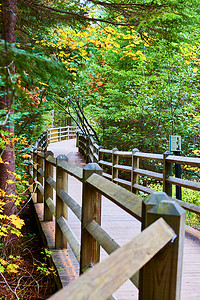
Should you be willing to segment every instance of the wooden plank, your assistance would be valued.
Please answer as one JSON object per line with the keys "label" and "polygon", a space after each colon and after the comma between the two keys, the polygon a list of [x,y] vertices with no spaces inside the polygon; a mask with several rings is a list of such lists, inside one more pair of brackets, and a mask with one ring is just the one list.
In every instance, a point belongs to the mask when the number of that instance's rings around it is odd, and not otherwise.
{"label": "wooden plank", "polygon": [[123,170],[129,172],[133,171],[132,170],[132,167],[131,166],[127,166],[123,165],[115,164],[113,167],[119,170]]}
{"label": "wooden plank", "polygon": [[103,172],[103,177],[107,178],[108,179],[112,180],[112,175],[107,173]]}
{"label": "wooden plank", "polygon": [[194,190],[200,191],[200,182],[196,182],[182,179],[170,176],[165,180],[168,182],[172,184],[173,184],[187,188]]}
{"label": "wooden plank", "polygon": [[116,165],[118,165],[119,159],[117,155],[115,154],[118,150],[117,148],[113,148],[112,151],[112,180],[113,182],[114,178],[118,178],[119,173],[117,168],[113,167]]}
{"label": "wooden plank", "polygon": [[73,165],[65,161],[60,161],[58,164],[59,167],[63,169],[62,170],[67,172],[69,175],[73,176],[77,179],[81,181],[82,181],[83,177],[83,169],[75,165]]}
{"label": "wooden plank", "polygon": [[131,173],[131,192],[132,192],[137,195],[138,195],[138,190],[134,188],[135,183],[136,184],[139,184],[139,177],[137,173],[136,174],[135,169],[139,169],[140,163],[140,159],[135,156],[135,153],[140,151],[136,148],[135,147],[132,151],[132,163],[131,170],[132,168]]}
{"label": "wooden plank", "polygon": [[61,216],[58,220],[58,225],[59,225],[61,230],[66,238],[78,262],[80,263],[80,243],[70,227],[68,222],[65,218]]}
{"label": "wooden plank", "polygon": [[175,201],[171,201],[169,197],[164,193],[158,193],[146,197],[143,202],[142,215],[142,229],[147,227],[161,217],[173,228],[176,237],[171,244],[160,251],[149,263],[144,266],[140,272],[140,289],[139,300],[147,300],[145,299],[154,300],[175,300],[180,299],[181,293],[182,264],[183,256],[183,245],[185,221],[185,212]]}
{"label": "wooden plank", "polygon": [[[93,236],[103,249],[109,254],[110,254],[119,248],[120,248],[119,244],[116,243],[108,234],[95,220],[92,220],[86,224],[85,227],[89,233]],[[139,272],[138,272],[130,278],[131,281],[138,289],[139,285]]]}
{"label": "wooden plank", "polygon": [[132,193],[110,181],[96,174],[92,174],[87,180],[87,184],[88,183],[95,189],[103,195],[109,199],[127,212],[129,213],[139,220],[141,220],[142,199]]}
{"label": "wooden plank", "polygon": [[187,202],[184,202],[184,201],[173,198],[170,198],[175,201],[182,207],[186,210],[188,210],[195,213],[200,215],[200,206],[195,205]]}
{"label": "wooden plank", "polygon": [[98,162],[101,166],[102,165],[112,167],[112,162],[109,162],[101,160]]}
{"label": "wooden plank", "polygon": [[122,157],[126,157],[126,158],[130,157],[131,159],[132,155],[132,152],[130,151],[116,151],[116,155]]}
{"label": "wooden plank", "polygon": [[98,156],[95,152],[93,155],[98,162]]}
{"label": "wooden plank", "polygon": [[200,158],[191,157],[187,157],[179,156],[170,155],[167,157],[167,161],[171,163],[175,163],[184,165],[188,165],[198,167],[200,167]]}
{"label": "wooden plank", "polygon": [[144,176],[149,176],[147,177],[153,178],[157,180],[161,180],[159,181],[163,180],[163,175],[164,174],[155,172],[142,169],[136,168],[135,167],[134,171],[136,174]]}
{"label": "wooden plank", "polygon": [[43,177],[44,177],[44,171],[40,168],[36,171]]}
{"label": "wooden plank", "polygon": [[137,152],[133,155],[136,157],[143,159],[147,159],[154,160],[158,161],[163,162],[163,155],[161,154],[143,153],[144,152]]}
{"label": "wooden plank", "polygon": [[52,199],[49,197],[46,199],[46,203],[50,210],[53,215],[55,216],[56,208],[54,204]]}
{"label": "wooden plank", "polygon": [[[44,190],[43,186],[43,182],[44,172],[43,173],[44,163],[43,158],[38,155],[37,156],[37,165],[38,163],[37,170],[37,181],[40,182],[41,185],[38,185],[38,191],[41,193],[37,193],[37,202],[39,203],[43,203]],[[39,151],[36,153],[39,154]],[[42,173],[43,175],[40,174]]]}
{"label": "wooden plank", "polygon": [[112,150],[106,149],[100,148],[102,149],[99,149],[100,154],[101,153],[108,154],[112,154]]}
{"label": "wooden plank", "polygon": [[53,187],[54,190],[56,190],[56,181],[54,181],[49,175],[48,178],[46,180],[48,184],[52,187]]}
{"label": "wooden plank", "polygon": [[[61,216],[65,217],[66,220],[68,217],[68,209],[66,205],[59,196],[59,191],[64,190],[67,194],[68,190],[68,174],[59,166],[59,162],[62,160],[58,156],[56,160],[57,161],[56,170],[56,209],[55,236],[55,247],[56,249],[61,248],[67,248],[67,241],[60,228],[58,224],[58,221]],[[62,162],[64,162],[63,159]]]}
{"label": "wooden plank", "polygon": [[135,184],[133,185],[134,189],[135,189],[139,191],[141,191],[147,193],[147,194],[156,193],[156,191],[151,189],[138,184]]}
{"label": "wooden plank", "polygon": [[[44,190],[43,186],[39,185],[37,186],[39,187],[37,187],[41,195],[44,196]],[[39,200],[38,202],[40,203]]]}
{"label": "wooden plank", "polygon": [[58,195],[65,203],[73,212],[77,217],[81,222],[82,207],[81,209],[81,206],[73,199],[63,190],[61,190],[58,194]]}
{"label": "wooden plank", "polygon": [[100,246],[96,241],[87,231],[84,226],[90,219],[95,219],[97,223],[101,224],[101,195],[90,187],[90,186],[87,182],[88,177],[92,174],[98,174],[101,178],[102,170],[98,164],[94,163],[90,163],[83,167],[83,183],[82,206],[82,211],[81,234],[81,247],[80,270],[80,274],[84,273],[87,268],[99,262],[100,258]]}
{"label": "wooden plank", "polygon": [[114,178],[114,180],[113,181],[120,184],[125,185],[129,187],[131,187],[131,182],[123,179],[118,178]]}
{"label": "wooden plank", "polygon": [[122,285],[126,280],[132,276],[145,264],[161,249],[174,237],[174,232],[164,220],[160,219],[145,230],[139,235],[126,245],[118,249],[113,253],[104,262],[100,263],[73,282],[73,283],[59,291],[48,299],[55,300],[67,299],[70,300],[81,300],[85,299],[89,300],[100,299],[106,299]]}

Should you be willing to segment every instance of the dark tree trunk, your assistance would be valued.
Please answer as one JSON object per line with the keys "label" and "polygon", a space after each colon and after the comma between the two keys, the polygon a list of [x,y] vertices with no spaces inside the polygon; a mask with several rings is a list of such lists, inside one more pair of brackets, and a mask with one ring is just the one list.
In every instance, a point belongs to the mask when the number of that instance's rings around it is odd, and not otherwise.
{"label": "dark tree trunk", "polygon": [[[5,109],[10,112],[10,115],[14,114],[13,106],[14,102],[14,94],[12,86],[12,76],[15,72],[15,67],[13,62],[9,59],[8,50],[8,43],[13,43],[16,39],[16,31],[17,9],[17,0],[4,0],[2,6],[2,11],[1,15],[2,19],[2,38],[5,42],[5,54],[3,58],[4,63],[5,75],[5,86],[3,89],[3,95],[0,99],[0,109]],[[9,180],[15,181],[13,174],[15,171],[15,154],[14,145],[11,141],[6,147],[6,149],[0,149],[0,154],[4,162],[9,163],[7,164],[0,163],[0,188],[5,191],[7,195],[16,195],[16,188],[15,184],[9,183],[8,179]],[[16,208],[14,204],[15,198],[13,197],[6,198],[7,203],[5,206],[5,213],[9,215],[16,212]],[[10,132],[14,137],[14,125],[8,121],[7,124],[0,128]],[[6,135],[5,139],[9,138]]]}

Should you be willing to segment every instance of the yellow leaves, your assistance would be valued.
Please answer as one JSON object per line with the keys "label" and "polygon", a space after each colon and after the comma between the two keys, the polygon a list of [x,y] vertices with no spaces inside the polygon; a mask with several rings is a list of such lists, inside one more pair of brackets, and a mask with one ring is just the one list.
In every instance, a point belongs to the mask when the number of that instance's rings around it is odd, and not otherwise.
{"label": "yellow leaves", "polygon": [[14,215],[10,215],[10,219],[13,225],[15,225],[16,228],[21,229],[24,224],[24,220],[20,219],[18,216]]}
{"label": "yellow leaves", "polygon": [[198,150],[194,150],[192,151],[196,156],[200,156],[200,150],[196,149]]}
{"label": "yellow leaves", "polygon": [[15,184],[15,181],[11,180],[6,180],[6,183],[11,184]]}
{"label": "yellow leaves", "polygon": [[199,69],[195,67],[194,69],[193,67],[193,72],[196,73],[197,73]]}
{"label": "yellow leaves", "polygon": [[48,84],[41,82],[37,82],[40,84],[46,86],[50,86]]}
{"label": "yellow leaves", "polygon": [[18,265],[16,264],[9,264],[6,269],[7,272],[10,273],[17,273],[18,272],[17,268],[18,270]]}
{"label": "yellow leaves", "polygon": [[6,194],[6,192],[1,189],[0,190],[0,198],[4,198]]}
{"label": "yellow leaves", "polygon": [[22,157],[26,159],[32,158],[31,157],[31,155],[27,154],[23,154]]}
{"label": "yellow leaves", "polygon": [[0,272],[5,273],[3,272],[12,273],[17,273],[18,271],[19,266],[15,263],[13,263],[13,260],[19,260],[14,257],[15,256],[10,255],[8,258],[9,260],[7,261],[1,258],[0,259]]}
{"label": "yellow leaves", "polygon": [[4,163],[1,156],[0,157],[0,163]]}

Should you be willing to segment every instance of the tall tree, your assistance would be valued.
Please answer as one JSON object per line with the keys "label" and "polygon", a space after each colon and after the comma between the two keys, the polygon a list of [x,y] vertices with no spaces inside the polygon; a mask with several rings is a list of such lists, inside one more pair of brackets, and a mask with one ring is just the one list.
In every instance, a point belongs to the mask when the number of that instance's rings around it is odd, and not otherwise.
{"label": "tall tree", "polygon": [[[15,71],[15,67],[14,62],[9,59],[8,48],[8,43],[14,43],[16,39],[16,33],[17,11],[17,0],[4,0],[2,6],[2,39],[4,40],[5,52],[3,59],[4,61],[4,69],[6,82],[4,87],[2,91],[2,95],[0,99],[0,108],[6,110],[7,114],[13,115],[14,111],[13,109],[14,99],[14,92],[12,88],[12,78]],[[13,173],[15,170],[15,157],[14,146],[12,142],[9,142],[1,151],[1,155],[3,163],[0,164],[0,188],[5,191],[6,191],[7,195],[16,194],[16,188],[14,183],[14,178]],[[15,198],[11,197],[6,205],[5,209],[7,214],[13,214],[16,210],[14,203],[14,199]],[[10,134],[14,135],[14,128],[13,123],[9,122],[3,126],[7,136],[5,139],[10,137]]]}

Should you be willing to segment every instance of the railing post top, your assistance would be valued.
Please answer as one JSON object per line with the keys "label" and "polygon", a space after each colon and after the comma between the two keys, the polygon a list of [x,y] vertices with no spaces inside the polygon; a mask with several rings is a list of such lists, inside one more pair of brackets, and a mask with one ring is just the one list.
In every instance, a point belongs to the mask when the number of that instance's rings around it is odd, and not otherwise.
{"label": "railing post top", "polygon": [[49,155],[54,156],[54,153],[51,151],[49,150],[45,152],[45,157],[48,157]]}
{"label": "railing post top", "polygon": [[173,155],[173,153],[168,150],[169,151],[165,151],[163,154],[164,157],[166,157],[170,155]]}
{"label": "railing post top", "polygon": [[103,149],[103,146],[101,144],[98,149],[101,150],[99,149]]}
{"label": "railing post top", "polygon": [[88,163],[88,164],[84,166],[83,171],[83,181],[87,180],[93,173],[98,173],[96,174],[102,175],[103,171],[103,169],[96,163]]}
{"label": "railing post top", "polygon": [[65,161],[68,162],[68,158],[65,154],[61,154],[57,156],[56,161],[57,163],[61,161]]}
{"label": "railing post top", "polygon": [[96,163],[89,163],[83,167],[83,170],[87,170],[98,171],[102,171],[102,168]]}
{"label": "railing post top", "polygon": [[156,205],[160,203],[160,202],[164,200],[171,201],[172,201],[168,195],[164,192],[155,192],[151,194],[146,197],[145,198],[143,201],[144,204],[147,205]]}
{"label": "railing post top", "polygon": [[134,148],[132,151],[133,155],[135,152],[139,152],[139,149],[138,148]]}
{"label": "railing post top", "polygon": [[156,192],[158,193],[154,193],[146,197],[143,201],[144,205],[149,206],[148,214],[149,213],[161,215],[165,215],[180,216],[184,214],[185,214],[185,210],[177,203],[169,197],[166,193],[162,192]]}
{"label": "railing post top", "polygon": [[115,152],[118,151],[118,148],[113,148],[112,151],[113,154]]}

